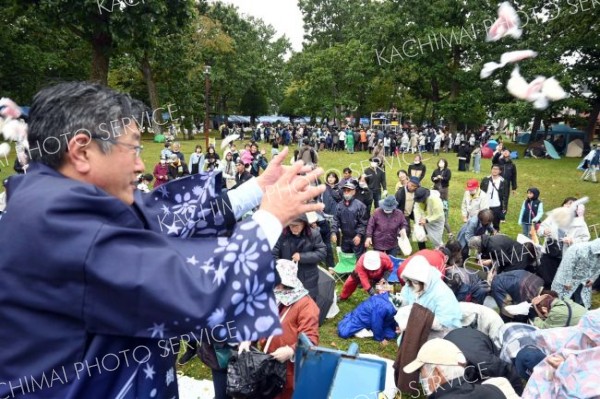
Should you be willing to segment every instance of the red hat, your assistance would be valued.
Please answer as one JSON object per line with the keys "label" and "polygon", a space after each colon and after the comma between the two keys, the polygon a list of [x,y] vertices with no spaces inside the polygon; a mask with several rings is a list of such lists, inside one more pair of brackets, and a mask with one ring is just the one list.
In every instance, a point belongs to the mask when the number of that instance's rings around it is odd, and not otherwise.
{"label": "red hat", "polygon": [[479,183],[477,179],[469,179],[467,182],[467,190],[474,190],[478,188],[479,188]]}

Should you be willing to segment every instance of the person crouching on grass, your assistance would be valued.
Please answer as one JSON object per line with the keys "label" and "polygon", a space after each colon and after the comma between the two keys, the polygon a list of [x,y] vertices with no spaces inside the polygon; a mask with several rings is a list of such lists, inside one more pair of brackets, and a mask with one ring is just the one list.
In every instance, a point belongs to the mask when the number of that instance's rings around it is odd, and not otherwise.
{"label": "person crouching on grass", "polygon": [[357,263],[354,271],[350,274],[343,287],[339,299],[342,301],[348,299],[354,292],[358,286],[360,284],[365,291],[371,296],[376,294],[375,286],[386,282],[393,269],[393,265],[389,257],[386,253],[377,251],[370,250],[360,257]]}

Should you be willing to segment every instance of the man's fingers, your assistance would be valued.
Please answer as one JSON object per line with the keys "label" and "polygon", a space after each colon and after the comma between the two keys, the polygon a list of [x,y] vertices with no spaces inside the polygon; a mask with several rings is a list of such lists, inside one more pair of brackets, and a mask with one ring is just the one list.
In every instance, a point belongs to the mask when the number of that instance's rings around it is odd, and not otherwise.
{"label": "man's fingers", "polygon": [[272,164],[273,164],[273,166],[281,165],[284,161],[289,151],[288,146],[284,147],[282,151],[271,160],[268,167]]}

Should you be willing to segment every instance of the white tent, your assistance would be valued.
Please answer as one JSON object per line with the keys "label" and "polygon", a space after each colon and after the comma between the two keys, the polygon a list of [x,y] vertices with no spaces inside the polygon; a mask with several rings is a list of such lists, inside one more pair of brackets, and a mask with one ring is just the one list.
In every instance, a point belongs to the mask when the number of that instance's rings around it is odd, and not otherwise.
{"label": "white tent", "polygon": [[580,139],[575,139],[568,144],[565,156],[568,157],[582,157],[583,153],[583,141]]}

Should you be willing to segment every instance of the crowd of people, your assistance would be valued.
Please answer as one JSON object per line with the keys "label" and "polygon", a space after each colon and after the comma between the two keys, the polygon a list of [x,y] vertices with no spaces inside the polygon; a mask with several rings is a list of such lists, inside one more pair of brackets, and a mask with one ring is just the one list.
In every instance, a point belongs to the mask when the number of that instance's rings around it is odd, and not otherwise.
{"label": "crowd of people", "polygon": [[[571,326],[600,317],[591,311],[591,288],[600,275],[600,240],[592,240],[584,218],[584,201],[568,196],[560,209],[545,211],[538,187],[529,187],[518,214],[507,219],[509,198],[517,189],[517,168],[508,149],[501,142],[494,152],[489,176],[467,180],[460,209],[463,223],[453,235],[448,216],[448,200],[453,175],[445,158],[440,157],[434,170],[428,173],[421,152],[430,151],[437,155],[456,151],[460,171],[468,170],[470,164],[479,173],[482,144],[491,137],[489,133],[447,136],[442,131],[402,132],[397,146],[396,135],[373,131],[342,129],[338,132],[301,127],[279,130],[267,128],[254,130],[254,139],[286,144],[294,139],[299,143],[291,162],[298,160],[313,168],[319,163],[319,152],[326,150],[369,151],[369,166],[362,170],[344,168],[341,176],[331,170],[324,178],[325,190],[315,201],[323,203],[324,211],[300,216],[286,227],[273,252],[275,260],[293,262],[297,267],[296,277],[313,303],[318,297],[318,264],[334,268],[336,248],[356,258],[355,270],[348,275],[337,299],[345,302],[359,287],[369,296],[338,323],[340,337],[347,338],[364,329],[372,330],[377,341],[398,340],[398,353],[414,352],[411,360],[422,358],[421,371],[399,372],[397,387],[408,393],[416,386],[411,382],[421,382],[420,389],[431,397],[450,396],[457,389],[467,397],[510,397],[515,394],[535,395],[534,390],[578,390],[576,386],[565,386],[555,381],[536,381],[535,386],[526,384],[538,363],[543,368],[545,357],[552,359],[556,351],[538,342],[545,329]],[[262,163],[269,164],[266,154],[254,140],[239,153],[231,142],[223,155],[234,159],[241,171],[233,177],[237,183],[244,172],[249,177],[260,174]],[[398,151],[416,154],[407,170],[398,170],[394,194],[388,193],[385,158]],[[400,256],[400,239],[414,240],[418,249],[394,270],[393,261]],[[524,345],[520,356],[510,335],[513,331],[526,332],[535,346]],[[500,233],[502,225],[511,221],[521,226],[522,234],[515,238]],[[446,365],[447,358],[428,348],[433,344],[443,352],[457,352],[461,361]],[[318,308],[311,306],[312,327],[296,325],[296,333],[313,330],[318,324]],[[394,272],[403,287],[398,295],[390,292],[387,281]],[[485,360],[489,374],[476,376],[466,372],[481,363],[479,359]],[[495,321],[496,329],[490,329],[483,321],[484,317]],[[415,333],[427,338],[415,347]],[[507,349],[511,345],[511,356],[501,356]],[[405,141],[404,136],[416,136],[416,146],[412,139]],[[461,389],[456,387],[455,379],[462,379]],[[432,321],[421,326],[414,320]],[[332,147],[331,135],[339,138]],[[553,368],[561,371],[562,360]],[[223,172],[225,180],[232,176]],[[430,179],[432,188],[425,187]]]}
{"label": "crowd of people", "polygon": [[[361,288],[367,297],[338,323],[338,333],[345,339],[366,328],[384,345],[395,339],[398,346],[394,375],[401,392],[432,397],[509,398],[516,397],[591,397],[600,395],[597,385],[576,383],[587,378],[600,358],[600,311],[591,309],[591,294],[600,273],[600,239],[591,239],[584,212],[586,199],[566,197],[561,208],[545,211],[538,187],[529,187],[518,214],[507,218],[509,195],[517,189],[517,168],[508,149],[497,146],[489,176],[467,180],[460,209],[463,224],[450,227],[448,197],[454,187],[447,159],[440,156],[429,174],[420,154],[428,151],[438,156],[455,152],[459,162],[458,171],[480,171],[481,147],[492,136],[490,131],[454,134],[431,128],[393,132],[358,128],[261,127],[249,130],[253,140],[238,151],[236,141],[229,139],[222,155],[213,145],[204,150],[199,144],[187,158],[178,142],[166,142],[151,173],[144,173],[139,132],[133,124],[124,124],[113,138],[89,137],[75,131],[66,136],[70,144],[54,153],[36,153],[27,165],[27,174],[13,177],[7,183],[7,211],[1,219],[0,281],[5,283],[0,299],[0,315],[9,327],[0,328],[0,336],[7,342],[20,342],[0,353],[1,396],[12,395],[25,375],[43,376],[62,367],[65,382],[43,388],[45,396],[113,397],[130,391],[131,397],[176,397],[176,384],[170,384],[176,359],[181,365],[197,355],[211,370],[217,399],[229,398],[227,368],[229,360],[257,350],[286,365],[285,382],[276,398],[292,398],[294,387],[294,352],[301,332],[316,346],[319,342],[319,264],[334,269],[336,249],[357,261],[335,299],[346,301]],[[136,114],[139,104],[127,96],[89,83],[66,83],[43,90],[34,99],[29,120],[29,141],[42,141],[76,124],[90,131],[103,120],[84,119],[92,108],[102,107],[107,116],[119,121]],[[369,166],[360,171],[344,168],[341,176],[330,171],[320,185],[319,151],[368,152]],[[217,332],[220,342],[187,342],[185,351],[164,351],[158,340],[177,340],[204,325],[215,329],[228,321],[236,322],[236,333],[226,339],[224,327]],[[122,364],[107,374],[90,372],[89,363],[108,354],[123,354],[141,347],[149,349],[147,362]],[[400,153],[415,154],[407,170],[391,171],[384,158]],[[522,226],[522,234],[515,238],[499,233],[503,224],[512,220]],[[289,150],[278,147],[298,143],[291,166],[282,166]],[[388,192],[386,172],[398,176],[394,193]],[[89,365],[85,374],[67,364]],[[223,139],[237,131],[221,126]],[[270,156],[260,146],[261,140],[271,144]],[[43,353],[34,363],[26,354]],[[168,383],[155,385],[155,373]],[[32,242],[40,243],[36,251],[28,251]],[[387,283],[394,278],[401,283],[394,288]]]}

